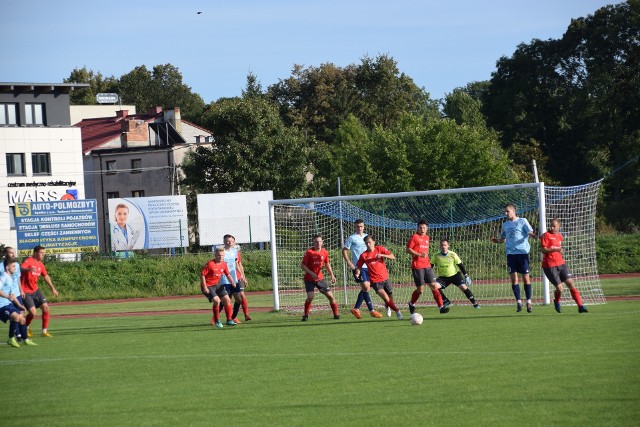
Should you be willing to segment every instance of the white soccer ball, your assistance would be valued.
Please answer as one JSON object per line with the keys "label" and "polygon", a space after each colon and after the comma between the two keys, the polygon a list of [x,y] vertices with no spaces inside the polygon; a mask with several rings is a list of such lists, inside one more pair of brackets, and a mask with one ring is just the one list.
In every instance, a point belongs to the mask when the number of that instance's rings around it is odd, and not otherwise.
{"label": "white soccer ball", "polygon": [[413,313],[410,317],[410,321],[412,325],[421,325],[423,322],[423,317],[421,314],[417,313]]}

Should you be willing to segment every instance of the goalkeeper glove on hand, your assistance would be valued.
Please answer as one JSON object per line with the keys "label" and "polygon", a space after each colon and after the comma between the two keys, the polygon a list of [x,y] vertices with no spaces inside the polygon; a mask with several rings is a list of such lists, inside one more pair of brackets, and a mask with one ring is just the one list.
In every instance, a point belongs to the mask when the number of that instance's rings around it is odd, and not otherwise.
{"label": "goalkeeper glove on hand", "polygon": [[471,286],[472,285],[472,281],[470,277],[467,275],[465,275],[465,282],[467,286]]}

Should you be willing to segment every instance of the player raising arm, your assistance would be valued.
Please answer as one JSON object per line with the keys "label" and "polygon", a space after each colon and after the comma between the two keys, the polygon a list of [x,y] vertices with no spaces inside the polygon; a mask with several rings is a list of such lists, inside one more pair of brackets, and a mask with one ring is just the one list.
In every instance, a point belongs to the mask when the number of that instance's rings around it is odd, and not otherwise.
{"label": "player raising arm", "polygon": [[588,313],[587,309],[583,304],[580,293],[574,285],[572,276],[562,256],[563,250],[561,246],[563,239],[560,229],[561,223],[559,219],[555,218],[551,220],[549,230],[541,236],[541,251],[543,255],[542,266],[545,275],[555,287],[554,296],[554,305],[557,312],[561,313],[561,305],[560,301],[563,288],[562,284],[565,283],[569,289],[571,295],[578,306],[578,313]]}
{"label": "player raising arm", "polygon": [[304,314],[301,320],[307,322],[316,288],[328,299],[333,313],[334,319],[339,319],[339,309],[335,299],[330,289],[330,285],[326,281],[321,269],[325,266],[331,277],[331,284],[335,283],[336,279],[331,267],[328,252],[322,247],[323,241],[321,234],[316,234],[312,240],[312,247],[307,250],[304,255],[300,267],[305,272],[304,279],[304,283],[307,296],[304,305]]}
{"label": "player raising arm", "polygon": [[449,241],[443,238],[440,243],[440,252],[433,258],[433,262],[437,269],[439,275],[436,280],[442,288],[446,288],[449,284],[455,284],[465,295],[472,304],[474,308],[481,308],[468,286],[471,285],[471,281],[461,260],[455,252],[449,250]]}
{"label": "player raising arm", "polygon": [[357,263],[357,268],[354,274],[358,274],[365,265],[368,266],[370,283],[373,288],[376,292],[383,300],[387,306],[395,312],[398,320],[403,320],[403,315],[395,304],[391,296],[392,290],[389,280],[389,273],[385,263],[385,259],[395,260],[395,256],[388,249],[383,246],[376,246],[376,243],[371,235],[368,235],[363,239],[368,249],[361,254]]}

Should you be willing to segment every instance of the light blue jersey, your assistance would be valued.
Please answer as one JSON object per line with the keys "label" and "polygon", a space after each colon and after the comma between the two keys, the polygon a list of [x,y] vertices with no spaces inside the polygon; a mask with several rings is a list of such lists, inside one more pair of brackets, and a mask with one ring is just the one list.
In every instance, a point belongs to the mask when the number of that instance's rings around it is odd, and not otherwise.
{"label": "light blue jersey", "polygon": [[[355,233],[348,237],[345,243],[344,247],[351,251],[352,264],[356,265],[361,255],[367,248],[363,238],[367,236],[366,232],[361,236]],[[368,267],[364,264],[362,268],[365,269]]]}
{"label": "light blue jersey", "polygon": [[506,255],[519,254],[528,254],[530,250],[529,237],[529,233],[533,231],[533,229],[526,218],[517,218],[512,221],[508,220],[503,223],[500,237],[506,239]]}
{"label": "light blue jersey", "polygon": [[[224,260],[228,267],[231,276],[232,276],[234,283],[237,283],[236,268],[236,261],[238,257],[238,248],[231,248],[229,249],[225,249],[224,254]],[[222,275],[219,283],[224,284],[230,284],[226,276]]]}
{"label": "light blue jersey", "polygon": [[[21,294],[19,293],[16,295],[13,291],[13,281],[11,276],[5,273],[0,276],[0,291],[8,296],[12,293],[17,296]],[[0,296],[0,307],[4,307],[13,303],[8,299]]]}

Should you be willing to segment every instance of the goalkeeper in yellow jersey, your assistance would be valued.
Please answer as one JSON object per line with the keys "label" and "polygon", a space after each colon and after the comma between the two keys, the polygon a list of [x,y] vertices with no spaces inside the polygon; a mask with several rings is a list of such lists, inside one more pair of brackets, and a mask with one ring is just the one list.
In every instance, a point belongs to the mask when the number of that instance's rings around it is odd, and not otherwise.
{"label": "goalkeeper in yellow jersey", "polygon": [[438,274],[436,281],[440,284],[442,289],[446,288],[449,284],[454,284],[462,291],[472,304],[474,308],[480,308],[480,306],[469,288],[471,281],[459,256],[454,252],[449,250],[449,244],[448,240],[444,239],[440,241],[440,252],[432,258],[433,266],[437,268]]}

